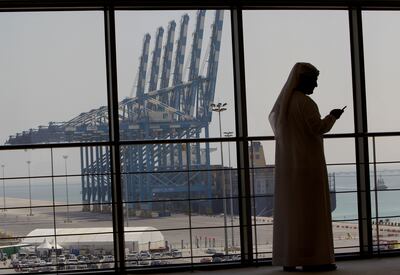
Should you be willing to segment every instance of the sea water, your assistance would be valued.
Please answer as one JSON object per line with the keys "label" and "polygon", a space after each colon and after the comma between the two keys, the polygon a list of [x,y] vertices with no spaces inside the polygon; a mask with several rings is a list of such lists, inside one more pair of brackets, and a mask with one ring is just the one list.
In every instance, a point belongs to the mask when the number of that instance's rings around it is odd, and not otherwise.
{"label": "sea water", "polygon": [[[53,185],[54,187],[54,201],[61,203],[66,203],[67,199],[66,192],[67,188],[65,182],[64,184],[60,183],[54,184],[36,182],[31,184],[31,196],[32,200],[38,200],[49,201],[51,205],[53,201]],[[6,183],[5,187],[5,194],[6,198],[12,198],[29,199],[29,183],[25,183],[9,184]],[[82,203],[82,187],[80,182],[69,182],[68,185],[68,200],[70,204],[74,203]],[[2,198],[3,196],[2,181],[0,184],[0,194]],[[2,207],[2,202],[0,199],[0,204]]]}
{"label": "sea water", "polygon": [[[372,217],[376,218],[376,212],[378,215],[378,220],[383,220],[390,219],[390,221],[400,222],[400,170],[389,170],[380,172],[379,175],[384,181],[388,189],[376,192],[373,190],[370,192],[371,196],[371,207]],[[332,213],[333,220],[354,220],[358,219],[357,190],[356,176],[354,172],[335,172],[336,208]],[[42,200],[52,202],[54,193],[54,201],[60,203],[66,203],[67,198],[66,193],[67,183],[61,181],[53,183],[51,182],[44,183],[36,180],[31,186],[31,192],[32,200]],[[14,183],[5,183],[5,190],[6,198],[14,198],[29,199],[29,186],[27,180],[26,182]],[[82,203],[82,186],[80,180],[75,178],[68,182],[68,200],[70,204],[78,204]],[[375,176],[371,176],[371,190],[374,189]],[[2,181],[0,181],[0,198],[3,197]],[[0,207],[2,207],[2,199],[0,199]]]}
{"label": "sea water", "polygon": [[[384,220],[388,219],[394,222],[400,222],[400,170],[385,170],[377,172],[376,176],[371,173],[370,181],[371,189],[371,209],[372,217],[380,220]],[[336,172],[335,174],[336,204],[336,208],[332,213],[332,218],[338,220],[349,220],[358,218],[357,191],[357,181],[355,172]],[[382,178],[387,188],[386,190],[381,190],[375,191],[375,184],[378,178]]]}

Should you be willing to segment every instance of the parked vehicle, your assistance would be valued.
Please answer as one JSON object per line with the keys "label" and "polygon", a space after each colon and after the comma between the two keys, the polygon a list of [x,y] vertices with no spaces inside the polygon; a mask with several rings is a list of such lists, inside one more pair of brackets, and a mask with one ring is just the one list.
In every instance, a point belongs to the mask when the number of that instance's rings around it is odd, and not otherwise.
{"label": "parked vehicle", "polygon": [[217,253],[216,249],[212,248],[209,248],[205,250],[205,253],[208,254],[213,254]]}
{"label": "parked vehicle", "polygon": [[75,259],[70,259],[72,258],[68,259],[66,262],[67,268],[69,270],[76,270],[78,265],[78,261],[75,257]]}
{"label": "parked vehicle", "polygon": [[208,258],[205,257],[200,259],[200,263],[210,263],[212,261],[211,258],[207,257]]}
{"label": "parked vehicle", "polygon": [[157,252],[155,254],[154,252],[151,256],[152,259],[160,259],[162,255],[160,254],[162,253]]}
{"label": "parked vehicle", "polygon": [[172,252],[168,251],[167,251],[163,253],[162,256],[164,258],[172,258]]}
{"label": "parked vehicle", "polygon": [[177,258],[183,257],[182,256],[182,252],[180,250],[176,249],[171,249],[172,257]]}
{"label": "parked vehicle", "polygon": [[225,261],[225,254],[223,253],[216,253],[212,255],[212,262],[221,262]]}
{"label": "parked vehicle", "polygon": [[151,259],[151,254],[147,251],[140,251],[139,253],[139,257],[138,257],[140,260]]}

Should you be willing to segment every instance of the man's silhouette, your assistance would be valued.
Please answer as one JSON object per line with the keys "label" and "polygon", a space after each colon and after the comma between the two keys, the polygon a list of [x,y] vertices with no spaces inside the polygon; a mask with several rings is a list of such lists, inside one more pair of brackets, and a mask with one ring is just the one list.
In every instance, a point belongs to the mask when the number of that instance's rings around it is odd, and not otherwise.
{"label": "man's silhouette", "polygon": [[322,135],[330,130],[344,110],[338,109],[333,110],[322,120],[316,103],[307,95],[312,94],[317,85],[317,80],[319,72],[314,66],[308,63],[296,63],[293,68],[269,116],[270,122],[276,138],[276,157],[274,212],[273,264],[283,266],[285,271],[294,271],[297,266],[303,266],[303,270],[335,270],[334,258],[329,189],[326,165],[325,161]]}

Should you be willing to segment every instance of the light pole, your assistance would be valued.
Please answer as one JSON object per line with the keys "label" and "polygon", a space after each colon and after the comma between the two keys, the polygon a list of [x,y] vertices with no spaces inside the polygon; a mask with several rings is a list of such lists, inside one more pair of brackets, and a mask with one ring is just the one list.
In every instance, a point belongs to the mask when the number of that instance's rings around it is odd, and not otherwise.
{"label": "light pole", "polygon": [[[226,197],[225,176],[225,171],[223,170],[224,166],[223,155],[223,144],[221,140],[220,144],[221,150],[221,159],[222,175],[221,179],[222,183],[223,208],[224,216],[224,229],[225,243],[224,248],[226,256],[228,253],[228,240],[227,235],[228,237],[227,226],[227,212]],[[228,104],[226,103],[221,103],[215,104],[213,103],[209,106],[211,106],[212,110],[213,111],[218,113],[219,121],[219,128],[220,138],[222,138],[221,117],[221,112],[222,112],[228,109],[224,107]]]}
{"label": "light pole", "polygon": [[31,185],[30,168],[31,161],[29,160],[27,161],[26,162],[28,166],[28,179],[29,195],[29,212],[28,216],[33,216],[32,209],[32,200]]}
{"label": "light pole", "polygon": [[[231,233],[232,243],[232,247],[234,247],[234,226],[233,228],[234,223],[233,219],[234,215],[233,206],[233,194],[232,177],[232,173],[231,169],[232,169],[231,165],[230,146],[230,142],[228,142],[228,150],[229,168],[229,179],[230,193],[230,197],[231,223]],[[231,131],[226,131],[228,132],[224,132],[224,136],[227,137],[231,137],[233,136],[233,132]]]}
{"label": "light pole", "polygon": [[6,212],[7,211],[6,207],[6,203],[5,188],[5,165],[3,164],[0,166],[2,167],[3,183],[3,212]]}
{"label": "light pole", "polygon": [[67,210],[66,219],[64,221],[65,223],[69,223],[71,222],[69,212],[69,195],[68,184],[67,167],[67,161],[68,155],[63,155],[65,168],[65,175],[66,193],[66,204]]}

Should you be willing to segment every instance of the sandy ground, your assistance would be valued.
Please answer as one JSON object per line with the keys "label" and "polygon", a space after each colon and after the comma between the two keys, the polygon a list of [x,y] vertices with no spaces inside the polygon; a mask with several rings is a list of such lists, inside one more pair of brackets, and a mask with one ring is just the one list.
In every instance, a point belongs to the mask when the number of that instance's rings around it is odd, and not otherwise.
{"label": "sandy ground", "polygon": [[[130,217],[127,226],[150,226],[159,229],[163,234],[166,241],[175,248],[182,249],[184,256],[198,256],[195,261],[199,261],[203,257],[207,256],[204,251],[210,247],[223,252],[225,232],[228,237],[228,245],[232,247],[232,233],[234,245],[231,253],[240,253],[239,246],[239,221],[237,217],[232,220],[228,216],[226,222],[229,227],[232,223],[234,228],[228,228],[226,232],[223,228],[215,228],[224,226],[224,217],[220,215],[216,216],[174,214],[169,217],[156,217],[150,218]],[[29,200],[21,199],[7,198],[15,208],[3,212],[0,208],[0,230],[13,237],[23,237],[36,228],[61,228],[112,227],[112,214],[88,212],[82,212],[82,206],[70,206],[68,210],[71,222],[65,222],[67,217],[67,208],[48,201],[32,201],[32,216],[30,216]],[[341,253],[358,251],[359,240],[357,223],[345,222],[333,222],[333,228],[336,253]],[[272,250],[272,225],[273,219],[268,217],[258,217],[252,220],[257,226],[253,227],[255,248],[256,255],[260,258],[270,258]],[[379,240],[383,243],[400,241],[400,226],[379,225]],[[189,227],[193,228],[190,232]],[[376,239],[376,230],[374,235]]]}

